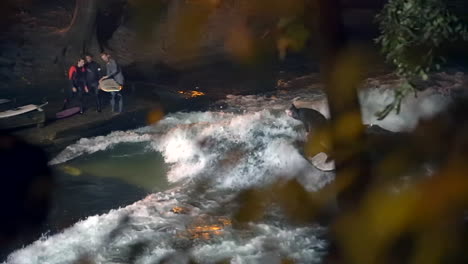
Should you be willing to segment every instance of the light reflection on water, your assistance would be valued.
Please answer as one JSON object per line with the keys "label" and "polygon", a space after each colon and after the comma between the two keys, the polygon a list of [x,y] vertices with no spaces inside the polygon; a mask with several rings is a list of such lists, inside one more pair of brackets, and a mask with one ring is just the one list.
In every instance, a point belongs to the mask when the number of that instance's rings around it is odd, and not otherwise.
{"label": "light reflection on water", "polygon": [[153,151],[148,151],[144,148],[146,143],[122,143],[109,150],[97,152],[90,155],[86,155],[70,161],[65,164],[57,166],[59,168],[66,166],[76,168],[84,174],[91,176],[97,177],[117,179],[149,191],[161,191],[166,190],[169,186],[166,175],[168,169],[161,154]]}
{"label": "light reflection on water", "polygon": [[123,143],[108,150],[82,156],[66,163],[54,166],[55,173],[58,186],[55,192],[51,212],[44,231],[56,232],[72,225],[79,220],[93,215],[106,213],[110,210],[126,206],[144,198],[147,194],[167,190],[170,186],[166,177],[167,167],[160,153],[152,151],[146,151],[144,143],[136,144],[127,144]]}

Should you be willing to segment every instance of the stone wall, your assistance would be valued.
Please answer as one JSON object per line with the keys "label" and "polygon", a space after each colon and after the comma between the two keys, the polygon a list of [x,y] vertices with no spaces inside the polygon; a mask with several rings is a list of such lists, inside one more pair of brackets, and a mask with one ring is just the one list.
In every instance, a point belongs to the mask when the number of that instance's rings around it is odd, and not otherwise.
{"label": "stone wall", "polygon": [[[158,71],[160,64],[175,71],[185,71],[198,68],[202,68],[228,61],[238,62],[225,43],[233,31],[242,31],[244,26],[250,30],[249,36],[257,40],[263,40],[262,49],[277,49],[272,30],[276,26],[276,22],[267,20],[259,22],[251,15],[247,17],[241,14],[235,0],[225,1],[214,7],[203,6],[200,1],[172,0],[159,12],[155,11],[154,18],[156,22],[150,31],[146,31],[142,36],[135,20],[135,14],[127,14],[108,42],[109,50],[124,67],[128,67],[150,78]],[[64,62],[60,60],[63,49],[64,28],[69,25],[73,15],[74,1],[56,0],[48,0],[44,2],[35,1],[29,10],[23,10],[17,14],[20,22],[1,36],[0,49],[0,77],[5,81],[0,83],[0,87],[35,86],[55,80],[64,80],[66,71],[69,65],[76,58],[70,58]],[[100,52],[96,38],[90,48],[91,52],[95,54]],[[201,30],[198,32],[191,32],[190,25]],[[194,13],[200,16],[191,17]],[[220,71],[223,69],[213,68]]]}

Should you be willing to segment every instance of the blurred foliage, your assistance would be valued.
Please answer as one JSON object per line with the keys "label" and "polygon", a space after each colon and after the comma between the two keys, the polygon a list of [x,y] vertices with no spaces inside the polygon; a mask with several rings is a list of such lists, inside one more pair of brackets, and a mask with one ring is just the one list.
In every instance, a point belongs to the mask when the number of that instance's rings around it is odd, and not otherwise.
{"label": "blurred foliage", "polygon": [[375,40],[382,45],[382,52],[385,54],[387,61],[395,65],[399,75],[409,78],[419,76],[424,80],[428,79],[427,74],[434,69],[440,69],[440,65],[446,60],[436,52],[444,42],[460,39],[468,39],[468,28],[455,16],[448,11],[443,1],[439,0],[392,0],[387,3],[382,11],[377,17],[380,26],[381,36]]}
{"label": "blurred foliage", "polygon": [[24,239],[31,239],[37,234],[48,215],[51,205],[52,192],[56,186],[55,180],[47,164],[48,158],[45,152],[40,148],[26,142],[15,136],[9,135],[0,129],[0,162],[1,174],[0,181],[0,207],[2,211],[2,217],[0,217],[0,260],[5,253],[10,253],[15,245],[16,239],[21,236]]}
{"label": "blurred foliage", "polygon": [[412,85],[406,79],[403,84],[395,89],[395,94],[392,102],[386,106],[383,110],[380,111],[375,114],[378,118],[378,120],[382,120],[389,114],[394,110],[398,114],[400,113],[402,100],[409,94],[412,92],[416,92],[416,91]]}
{"label": "blurred foliage", "polygon": [[[430,264],[435,263],[466,263],[468,258],[465,248],[467,240],[468,179],[466,175],[468,152],[467,101],[457,102],[445,112],[420,124],[412,133],[393,133],[389,131],[364,131],[360,113],[353,103],[357,98],[357,88],[365,76],[365,69],[371,67],[367,62],[365,49],[351,49],[341,53],[332,65],[327,92],[337,105],[330,127],[310,136],[304,147],[307,156],[325,149],[334,151],[333,156],[339,160],[337,180],[312,193],[297,180],[300,175],[290,175],[294,180],[278,182],[266,187],[243,191],[238,198],[240,205],[232,220],[217,217],[212,224],[194,221],[185,234],[189,239],[210,238],[218,233],[226,225],[241,229],[249,222],[262,220],[272,206],[280,207],[285,216],[294,224],[311,224],[319,221],[330,227],[329,239],[331,243],[327,263],[379,264],[388,263]],[[229,52],[240,61],[247,61],[261,51],[262,43],[267,42],[276,49],[279,58],[285,58],[287,51],[304,49],[312,33],[305,24],[308,18],[305,1],[190,0],[183,1],[175,28],[176,46],[170,48],[176,53],[196,53],[206,26],[215,9],[234,6],[241,13],[228,28],[224,44]],[[379,17],[382,33],[378,40],[388,61],[395,64],[400,75],[408,79],[407,85],[397,92],[395,101],[380,113],[381,118],[394,109],[399,111],[402,98],[413,90],[409,81],[416,76],[426,79],[428,73],[444,61],[435,51],[444,42],[467,36],[467,29],[453,16],[448,13],[440,0],[390,0]],[[164,1],[131,0],[130,4],[141,20],[143,34],[148,34],[152,27],[149,21],[159,19],[160,11],[167,7]],[[145,246],[143,242],[131,246],[127,263],[138,262],[138,258]],[[164,116],[160,109],[154,109],[148,116],[148,123],[154,124]],[[125,228],[128,217],[109,236],[109,243]],[[234,152],[232,158],[222,162],[228,167],[243,154]],[[172,208],[172,213],[185,214],[185,208]],[[80,263],[93,263],[87,256]],[[293,259],[285,259],[281,263],[294,263]],[[172,255],[160,263],[170,263]],[[196,263],[188,258],[186,263]],[[339,199],[346,192],[345,200]]]}
{"label": "blurred foliage", "polygon": [[[323,263],[353,263],[357,264],[384,263],[412,263],[416,264],[439,263],[466,263],[468,257],[465,250],[468,225],[466,218],[468,207],[468,180],[466,176],[467,166],[468,126],[466,101],[462,100],[456,102],[445,111],[429,120],[420,123],[413,132],[403,133],[395,133],[376,127],[368,128],[362,141],[358,144],[345,149],[346,160],[351,161],[358,156],[369,157],[366,162],[370,175],[366,182],[362,182],[363,177],[352,163],[341,164],[339,177],[318,191],[310,192],[296,180],[279,182],[267,188],[247,190],[241,194],[241,206],[234,218],[239,223],[261,220],[271,207],[279,206],[291,222],[305,224],[321,221],[330,227],[330,240],[329,255]],[[360,122],[359,118],[352,118],[353,109],[344,109],[342,118],[336,118],[332,126],[340,132],[331,137],[330,131],[322,130],[310,137],[304,153],[315,153],[322,141],[328,142],[353,141],[359,133],[355,132]],[[363,56],[363,52],[354,50],[354,55],[344,56],[343,61],[335,64],[334,79],[343,84],[342,89],[353,91],[354,84],[360,80],[358,72],[357,61],[352,59]],[[350,188],[354,193],[346,195],[357,201],[351,206],[339,199],[343,192],[348,192]],[[359,184],[362,188],[351,188]]]}
{"label": "blurred foliage", "polygon": [[157,22],[159,22],[164,10],[167,5],[167,1],[141,0],[128,0],[129,14],[134,18],[135,22],[135,27],[138,31],[137,34],[141,39],[146,40],[151,39],[153,35],[152,32]]}
{"label": "blurred foliage", "polygon": [[278,27],[281,33],[279,38],[277,41],[277,47],[279,54],[280,59],[285,59],[288,49],[298,52],[304,49],[309,38],[310,34],[309,30],[305,27],[302,20],[297,18],[281,18],[278,23]]}
{"label": "blurred foliage", "polygon": [[150,125],[156,124],[159,121],[164,118],[164,113],[162,109],[160,108],[155,108],[150,111],[147,116],[147,124]]}
{"label": "blurred foliage", "polygon": [[[214,35],[217,27],[224,31],[223,40],[226,52],[239,62],[249,64],[256,61],[265,59],[265,55],[270,48],[277,49],[279,59],[284,59],[287,52],[292,51],[296,52],[304,50],[311,34],[310,30],[306,25],[310,18],[305,15],[306,1],[300,0],[284,1],[280,0],[268,1],[262,0],[258,1],[236,0],[203,0],[171,1],[159,0],[155,1],[141,0],[128,0],[131,15],[134,19],[138,35],[141,40],[149,45],[149,41],[153,40],[155,30],[163,22],[168,33],[168,40],[159,40],[166,42],[168,55],[178,58],[189,58],[201,53],[202,44]],[[215,17],[221,15],[222,19]]]}
{"label": "blurred foliage", "polygon": [[417,79],[428,80],[428,75],[431,71],[440,69],[442,64],[446,62],[446,58],[440,53],[440,49],[443,44],[461,39],[468,40],[468,27],[456,16],[449,11],[443,0],[390,0],[376,18],[379,24],[381,34],[375,41],[381,45],[381,49],[388,62],[396,66],[396,73],[407,80],[404,84],[395,91],[395,99],[383,110],[376,114],[381,120],[393,110],[399,113],[401,101],[411,90],[414,90],[412,80]]}

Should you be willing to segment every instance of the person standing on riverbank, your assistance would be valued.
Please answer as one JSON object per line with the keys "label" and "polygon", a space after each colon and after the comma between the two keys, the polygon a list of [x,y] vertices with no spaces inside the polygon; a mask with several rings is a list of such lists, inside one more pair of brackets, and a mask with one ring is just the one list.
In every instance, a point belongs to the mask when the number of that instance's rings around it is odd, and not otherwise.
{"label": "person standing on riverbank", "polygon": [[80,110],[80,114],[83,114],[84,110],[84,101],[83,97],[84,93],[88,93],[89,92],[88,88],[86,84],[86,77],[85,60],[81,57],[77,62],[77,64],[71,66],[68,73],[68,77],[71,83],[71,89],[66,89],[66,97],[64,101],[63,109],[66,109],[73,98],[77,95],[78,97]]}
{"label": "person standing on riverbank", "polygon": [[97,112],[101,112],[102,100],[102,93],[99,88],[99,81],[102,76],[101,66],[96,62],[91,54],[87,54],[85,55],[86,63],[86,83],[88,87],[88,89],[93,91],[95,93],[96,107]]}
{"label": "person standing on riverbank", "polygon": [[[107,81],[110,86],[120,87],[121,88],[124,84],[124,77],[122,73],[121,69],[114,59],[111,58],[110,54],[103,52],[101,54],[101,58],[106,64],[106,75],[100,79],[100,83],[103,81]],[[113,112],[115,112],[115,97],[117,96],[119,101],[119,105],[118,112],[122,113],[123,101],[121,90],[119,91],[111,92],[111,107]]]}

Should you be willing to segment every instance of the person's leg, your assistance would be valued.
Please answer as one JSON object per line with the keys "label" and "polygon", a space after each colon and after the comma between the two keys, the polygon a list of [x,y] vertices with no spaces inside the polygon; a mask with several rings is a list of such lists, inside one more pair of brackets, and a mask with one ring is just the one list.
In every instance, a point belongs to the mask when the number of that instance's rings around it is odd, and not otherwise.
{"label": "person's leg", "polygon": [[115,110],[114,105],[115,107],[115,98],[116,92],[111,92],[111,98],[110,103],[111,107],[111,111],[114,112]]}
{"label": "person's leg", "polygon": [[121,92],[117,92],[117,94],[119,98],[119,113],[121,113],[123,109],[123,96]]}
{"label": "person's leg", "polygon": [[80,114],[83,114],[84,112],[84,98],[83,98],[85,91],[84,92],[84,87],[78,87],[77,95],[78,97],[80,110]]}
{"label": "person's leg", "polygon": [[95,95],[96,105],[97,112],[101,112],[102,102],[102,91],[100,90],[98,85],[97,85],[93,87]]}
{"label": "person's leg", "polygon": [[91,94],[90,88],[91,89],[93,88],[89,87],[85,87],[88,89],[84,89],[85,86],[83,86],[82,95],[83,112],[84,111],[90,107],[89,104],[89,97]]}
{"label": "person's leg", "polygon": [[63,105],[62,110],[63,110],[67,109],[68,105],[70,102],[72,96],[73,90],[72,92],[71,88],[65,88],[65,98],[63,100]]}
{"label": "person's leg", "polygon": [[66,96],[63,102],[62,110],[63,110],[67,109],[69,101],[69,100],[68,96]]}
{"label": "person's leg", "polygon": [[62,109],[63,110],[67,109],[67,108],[69,105],[71,101],[74,96],[75,93],[73,92],[72,88],[66,88],[65,91],[65,96],[64,103]]}

